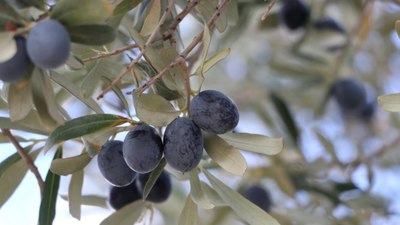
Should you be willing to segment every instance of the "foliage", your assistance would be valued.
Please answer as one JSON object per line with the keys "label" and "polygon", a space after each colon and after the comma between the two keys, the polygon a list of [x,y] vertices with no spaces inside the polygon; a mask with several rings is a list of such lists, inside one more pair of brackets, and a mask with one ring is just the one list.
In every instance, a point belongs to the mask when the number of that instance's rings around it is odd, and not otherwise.
{"label": "foliage", "polygon": [[[363,117],[346,113],[332,97],[332,84],[343,78],[358,79],[365,87],[367,99],[376,107],[393,112],[400,112],[400,94],[389,92],[384,88],[399,65],[388,62],[400,53],[392,34],[400,35],[400,20],[393,10],[399,12],[399,1],[304,0],[300,4],[307,17],[293,29],[288,23],[289,15],[283,16],[281,10],[291,1],[225,0],[164,0],[59,0],[55,1],[33,0],[0,0],[0,64],[5,62],[17,53],[16,36],[29,37],[31,30],[44,19],[51,19],[59,22],[67,31],[71,41],[71,51],[65,65],[52,69],[39,68],[34,62],[17,82],[4,81],[1,86],[0,113],[1,143],[9,143],[18,151],[0,162],[0,207],[4,206],[29,170],[35,174],[41,190],[41,202],[38,206],[39,224],[52,224],[56,213],[56,201],[69,201],[69,213],[78,220],[86,216],[81,210],[82,205],[94,205],[104,207],[107,196],[84,195],[84,181],[93,175],[93,159],[107,141],[116,140],[140,124],[147,124],[155,128],[162,138],[167,126],[178,117],[190,117],[190,101],[204,89],[215,89],[227,94],[237,105],[241,116],[239,126],[232,131],[221,134],[202,133],[204,148],[200,162],[193,170],[183,173],[170,166],[164,156],[143,185],[143,198],[147,197],[162,172],[166,171],[172,176],[172,195],[164,204],[156,204],[146,201],[135,201],[104,217],[101,224],[132,224],[153,218],[153,213],[161,211],[166,224],[232,224],[240,220],[253,225],[276,224],[366,224],[377,218],[390,218],[390,202],[373,191],[378,169],[397,166],[400,159],[397,146],[400,140],[398,115],[375,110]],[[267,185],[272,201],[271,210],[266,212],[238,193],[251,184]],[[368,184],[364,188],[356,182],[354,171],[366,167]],[[354,157],[349,159],[341,153],[337,140],[351,144]],[[247,124],[247,112],[268,131],[260,135],[251,124]],[[36,165],[37,159],[50,157],[57,150],[50,165]],[[58,187],[64,179],[68,182],[68,195],[62,195]],[[48,171],[44,181],[36,166]],[[379,143],[377,148],[368,146],[372,139]],[[105,179],[96,179],[103,188],[107,186]],[[310,154],[316,144],[320,153]],[[343,207],[345,216],[335,213]],[[97,169],[94,177],[102,177]],[[71,146],[78,146],[79,151],[73,150]]]}

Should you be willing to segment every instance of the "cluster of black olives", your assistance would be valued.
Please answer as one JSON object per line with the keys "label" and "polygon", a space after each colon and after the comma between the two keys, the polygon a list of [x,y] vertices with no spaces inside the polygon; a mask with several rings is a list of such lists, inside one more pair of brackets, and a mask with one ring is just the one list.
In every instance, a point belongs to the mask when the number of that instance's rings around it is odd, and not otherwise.
{"label": "cluster of black olives", "polygon": [[21,80],[28,71],[30,66],[32,63],[36,66],[43,69],[54,69],[64,64],[67,60],[70,54],[70,37],[65,27],[57,21],[52,19],[46,19],[40,21],[31,29],[27,38],[23,36],[16,36],[15,38],[17,49],[13,57],[4,62],[0,63],[0,80],[10,83]]}
{"label": "cluster of black olives", "polygon": [[[174,120],[165,128],[163,141],[155,128],[145,124],[136,126],[135,128],[128,132],[123,142],[117,140],[109,141],[103,145],[98,155],[98,165],[101,172],[105,179],[114,186],[110,195],[112,199],[118,199],[121,197],[115,197],[123,194],[126,190],[130,190],[132,196],[126,199],[138,199],[143,193],[143,188],[147,180],[149,175],[157,166],[160,162],[163,156],[168,164],[174,169],[183,173],[193,170],[200,162],[203,152],[203,140],[202,131],[219,134],[225,133],[234,129],[238,123],[239,119],[239,113],[237,108],[233,101],[220,92],[213,90],[206,90],[201,92],[192,99],[190,106],[190,117],[179,117]],[[170,175],[165,172],[159,177],[160,183],[157,181],[146,200],[156,202],[166,201],[171,190],[171,186]],[[118,206],[120,203],[111,203]]]}
{"label": "cluster of black olives", "polygon": [[331,90],[331,94],[336,100],[341,109],[346,113],[349,113],[366,119],[370,119],[373,115],[375,111],[375,106],[376,102],[367,98],[367,91],[364,85],[360,82],[354,79],[340,79],[333,84]]}

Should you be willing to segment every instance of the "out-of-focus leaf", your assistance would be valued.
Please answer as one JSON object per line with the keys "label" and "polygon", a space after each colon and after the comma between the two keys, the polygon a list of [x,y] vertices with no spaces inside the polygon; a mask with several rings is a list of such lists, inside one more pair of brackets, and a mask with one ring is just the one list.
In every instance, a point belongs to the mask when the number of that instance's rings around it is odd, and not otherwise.
{"label": "out-of-focus leaf", "polygon": [[237,0],[233,0],[229,2],[224,11],[226,14],[226,15],[228,22],[229,25],[233,25],[233,26],[237,24],[239,19],[239,15],[238,2]]}
{"label": "out-of-focus leaf", "polygon": [[91,160],[91,156],[90,158],[87,153],[83,153],[83,154],[73,157],[65,158],[61,158],[53,160],[50,167],[50,170],[54,173],[58,175],[65,175],[74,174],[78,172],[84,168]]}
{"label": "out-of-focus leaf", "polygon": [[214,205],[210,202],[205,194],[201,185],[201,182],[198,176],[197,170],[195,170],[190,172],[190,197],[191,195],[193,201],[199,206],[205,209],[210,209],[214,208]]}
{"label": "out-of-focus leaf", "polygon": [[163,171],[166,164],[166,160],[163,158],[158,165],[152,172],[149,177],[149,178],[146,183],[143,190],[143,199],[146,199],[151,190],[156,182],[158,178],[161,174]]}
{"label": "out-of-focus leaf", "polygon": [[62,75],[52,72],[50,78],[55,82],[62,87],[67,91],[78,99],[95,112],[98,113],[102,113],[103,111],[97,103],[91,98],[84,98],[81,94],[79,88],[69,80],[65,78]]}
{"label": "out-of-focus leaf", "polygon": [[326,151],[330,153],[333,158],[334,158],[336,162],[340,162],[340,161],[337,157],[334,145],[326,138],[319,132],[316,129],[315,132],[319,141],[324,147]]}
{"label": "out-of-focus leaf", "polygon": [[51,15],[52,18],[58,20],[67,26],[73,26],[87,24],[94,24],[98,23],[103,22],[112,15],[113,11],[112,4],[107,0],[87,0],[83,1],[79,0],[59,0],[55,5],[52,10]]}
{"label": "out-of-focus leaf", "polygon": [[[203,0],[198,3],[196,7],[197,11],[199,12],[200,16],[196,16],[201,23],[202,19],[199,18],[203,18],[207,21],[212,18],[213,15],[216,9],[215,9],[219,2],[218,0]],[[216,21],[215,26],[220,33],[224,32],[227,26],[227,17],[224,11],[220,14],[220,15],[218,19]]]}
{"label": "out-of-focus leaf", "polygon": [[214,161],[224,169],[232,174],[242,176],[247,168],[247,164],[245,158],[241,154],[239,150],[235,149],[232,145],[228,144],[225,140],[219,137],[218,135],[211,134],[204,136],[204,148],[207,152],[211,159]]}
{"label": "out-of-focus leaf", "polygon": [[[39,224],[42,225],[52,225],[55,217],[56,211],[56,204],[59,186],[60,178],[60,176],[53,173],[49,170],[46,177],[45,181],[45,185],[41,202],[40,206],[39,217]],[[52,160],[57,159],[62,157],[62,148],[59,148],[55,154],[54,158]]]}
{"label": "out-of-focus leaf", "polygon": [[33,72],[31,82],[32,86],[32,90],[33,102],[38,112],[39,118],[41,122],[46,129],[50,131],[59,125],[64,123],[64,119],[61,114],[59,106],[55,98],[52,86],[48,77],[44,73],[41,69],[36,68]]}
{"label": "out-of-focus leaf", "polygon": [[1,117],[0,118],[0,127],[3,128],[8,129],[19,130],[33,133],[42,134],[47,134],[47,132],[45,130],[35,129],[28,127],[22,124],[16,122],[12,122],[9,118]]}
{"label": "out-of-focus leaf", "polygon": [[210,202],[215,206],[226,206],[227,204],[218,194],[218,193],[207,184],[203,182],[201,182],[201,187],[204,193],[207,197]]}
{"label": "out-of-focus leaf", "polygon": [[33,106],[32,98],[31,93],[32,95],[30,82],[24,82],[21,84],[17,83],[13,83],[9,85],[8,92],[8,104],[9,108],[10,118],[12,121],[16,121],[21,120],[27,116],[30,112]]}
{"label": "out-of-focus leaf", "polygon": [[400,20],[397,20],[395,24],[395,28],[397,32],[398,37],[400,38]]}
{"label": "out-of-focus leaf", "polygon": [[284,123],[286,129],[290,135],[290,136],[295,144],[297,144],[299,134],[297,126],[293,118],[289,109],[283,99],[282,99],[274,93],[270,93],[270,98],[278,113],[278,114]]}
{"label": "out-of-focus leaf", "polygon": [[393,112],[400,112],[400,93],[395,93],[397,94],[391,94],[383,95],[378,97],[378,102],[381,107],[386,111]]}
{"label": "out-of-focus leaf", "polygon": [[19,0],[17,1],[27,6],[32,6],[43,10],[45,6],[45,0]]}
{"label": "out-of-focus leaf", "polygon": [[14,8],[12,7],[8,4],[3,1],[1,5],[0,3],[0,22],[6,22],[11,21],[9,22],[19,23],[21,20],[21,18]]}
{"label": "out-of-focus leaf", "polygon": [[80,220],[81,216],[81,195],[83,183],[84,175],[83,170],[80,170],[72,174],[71,180],[69,186],[68,192],[69,202],[69,211],[72,216],[77,219]]}
{"label": "out-of-focus leaf", "polygon": [[[17,152],[9,157],[0,164],[0,208],[9,198],[14,192],[23,179],[29,168],[25,161],[20,159],[21,158]],[[32,160],[35,160],[41,150],[37,150],[29,155]],[[30,146],[24,149],[27,153],[31,150],[32,146]]]}
{"label": "out-of-focus leaf", "polygon": [[158,25],[161,14],[161,2],[163,1],[152,1],[149,9],[145,18],[144,23],[140,32],[141,35],[143,36],[147,36],[151,34],[152,32],[157,26]]}
{"label": "out-of-focus leaf", "polygon": [[67,29],[71,37],[71,41],[77,43],[88,45],[103,45],[111,42],[115,40],[116,36],[116,30],[112,27],[106,24],[90,24],[86,25],[69,26]]}
{"label": "out-of-focus leaf", "polygon": [[256,134],[244,133],[227,133],[218,135],[231,145],[239,149],[267,155],[273,155],[277,154],[282,151],[283,147],[283,138],[272,138],[265,136]]}
{"label": "out-of-focus leaf", "polygon": [[172,122],[175,118],[179,116],[180,112],[176,110],[172,104],[168,101],[159,95],[152,93],[142,94],[140,95],[134,94],[134,104],[136,111],[137,117],[142,121],[148,124],[155,126],[165,126]]}
{"label": "out-of-focus leaf", "polygon": [[122,225],[131,225],[135,223],[138,220],[142,213],[145,205],[144,201],[139,200],[125,206],[112,214],[100,223],[100,225],[117,225],[115,224]]}
{"label": "out-of-focus leaf", "polygon": [[280,225],[276,220],[263,210],[252,203],[237,192],[233,190],[218,179],[206,170],[202,170],[208,179],[215,190],[219,195],[233,210],[236,214],[248,223],[252,225]]}
{"label": "out-of-focus leaf", "polygon": [[[113,87],[112,85],[112,89],[115,94],[122,103],[125,109],[128,113],[129,116],[130,114],[130,112],[129,105],[124,95],[121,90],[121,89],[114,85]],[[112,81],[112,80],[108,78],[103,76],[102,78],[105,84],[110,85],[111,85]]]}
{"label": "out-of-focus leaf", "polygon": [[2,52],[2,54],[0,54],[0,63],[4,62],[12,58],[15,54],[17,50],[16,41],[15,43],[14,37],[14,33],[12,32],[0,32],[0,52]]}
{"label": "out-of-focus leaf", "polygon": [[178,224],[181,225],[187,225],[189,224],[194,225],[198,225],[199,223],[198,210],[197,206],[193,201],[191,197],[191,195],[188,195],[184,206],[180,215],[179,222]]}
{"label": "out-of-focus leaf", "polygon": [[47,140],[44,149],[47,151],[54,145],[63,141],[69,140],[75,138],[108,128],[114,127],[127,122],[127,119],[120,116],[109,114],[95,114],[93,115],[89,115],[77,118],[66,122],[65,124],[58,127],[52,132]]}
{"label": "out-of-focus leaf", "polygon": [[[100,207],[103,208],[108,209],[107,203],[107,199],[105,197],[93,195],[82,195],[81,198],[81,205],[92,206]],[[70,201],[69,200],[68,196],[64,195],[61,195],[61,198],[66,201]]]}
{"label": "out-of-focus leaf", "polygon": [[291,197],[295,197],[296,192],[296,188],[292,181],[291,177],[290,177],[286,167],[285,166],[285,165],[274,163],[273,165],[265,169],[263,167],[262,169],[266,176],[270,177],[275,180],[275,181],[281,190],[289,196]]}
{"label": "out-of-focus leaf", "polygon": [[134,8],[140,3],[143,1],[141,0],[122,0],[114,9],[112,15],[107,21],[107,23],[114,27],[118,27],[122,19],[127,12]]}

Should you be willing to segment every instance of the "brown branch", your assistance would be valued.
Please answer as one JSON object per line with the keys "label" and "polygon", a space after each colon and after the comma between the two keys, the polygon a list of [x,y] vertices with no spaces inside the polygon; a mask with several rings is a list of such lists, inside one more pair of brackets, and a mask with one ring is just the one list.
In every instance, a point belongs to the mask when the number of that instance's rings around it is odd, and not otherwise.
{"label": "brown branch", "polygon": [[146,52],[146,48],[152,43],[157,33],[160,29],[160,28],[167,18],[168,15],[173,7],[174,3],[175,5],[175,0],[170,0],[168,5],[163,14],[157,26],[152,32],[146,43],[144,45],[140,52],[136,57],[130,64],[126,70],[125,70],[113,80],[111,84],[97,97],[97,100],[104,97],[104,94],[111,90],[113,86],[115,86],[117,83],[121,81],[124,76],[130,71],[131,71],[145,53]]}
{"label": "brown branch", "polygon": [[28,166],[30,170],[35,176],[38,182],[41,192],[42,194],[44,190],[44,182],[38,170],[38,169],[31,158],[27,155],[22,147],[17,140],[11,133],[9,129],[3,129],[2,127],[2,134],[9,139],[16,149],[18,153]]}
{"label": "brown branch", "polygon": [[115,50],[111,52],[103,53],[99,53],[99,54],[95,56],[82,59],[83,62],[87,62],[97,60],[99,59],[108,57],[119,54],[127,50],[134,49],[132,48],[136,48],[140,47],[136,44],[132,44],[125,46],[121,48]]}
{"label": "brown branch", "polygon": [[[204,31],[201,31],[194,39],[180,54],[175,60],[175,61],[171,63],[155,76],[152,78],[147,82],[136,90],[136,93],[142,94],[141,93],[155,83],[157,81],[167,72],[172,69],[178,64],[183,62],[186,58],[189,53],[201,42],[202,42]],[[230,1],[231,0],[223,0],[218,6],[217,4],[216,10],[213,15],[210,19],[207,24],[210,30],[214,28],[216,20],[218,19],[222,12],[224,8]]]}
{"label": "brown branch", "polygon": [[265,11],[264,12],[261,17],[261,20],[264,21],[268,16],[272,8],[276,2],[276,0],[272,0]]}

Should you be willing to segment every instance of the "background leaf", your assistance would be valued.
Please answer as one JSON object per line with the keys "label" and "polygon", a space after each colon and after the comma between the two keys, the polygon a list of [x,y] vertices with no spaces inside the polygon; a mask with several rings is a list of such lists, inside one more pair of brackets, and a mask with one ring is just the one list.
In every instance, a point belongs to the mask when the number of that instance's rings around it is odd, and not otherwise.
{"label": "background leaf", "polygon": [[[55,217],[56,211],[56,204],[59,186],[60,176],[53,173],[49,170],[46,177],[45,181],[45,185],[43,193],[42,200],[40,205],[39,218],[39,224],[42,225],[52,225]],[[55,155],[53,159],[57,159],[62,157],[62,148],[60,148],[56,151]]]}
{"label": "background leaf", "polygon": [[199,179],[197,170],[195,170],[190,172],[190,195],[193,201],[199,206],[205,209],[210,209],[214,208],[214,206],[208,199],[206,195],[203,190],[200,179]]}
{"label": "background leaf", "polygon": [[385,110],[391,112],[400,112],[400,93],[396,93],[398,94],[391,94],[383,95],[378,97],[378,102],[381,107]]}
{"label": "background leaf", "polygon": [[144,187],[143,192],[143,199],[146,199],[152,188],[163,171],[166,164],[166,161],[164,157],[157,166],[151,173]]}
{"label": "background leaf", "polygon": [[70,35],[72,43],[73,42],[88,45],[104,45],[111,42],[115,40],[116,36],[116,30],[112,27],[108,25],[104,24],[90,24],[86,25],[82,25],[70,26],[67,29]]}
{"label": "background leaf", "polygon": [[148,124],[155,126],[165,126],[172,122],[175,118],[179,116],[180,112],[175,109],[171,103],[159,95],[151,93],[147,94],[143,94],[139,95],[134,94],[134,104],[136,111],[137,117],[142,121]]}
{"label": "background leaf", "polygon": [[66,158],[61,158],[53,160],[50,167],[50,170],[54,173],[58,175],[65,175],[74,174],[78,172],[84,168],[91,160],[92,158],[86,153],[84,153],[78,156]]}
{"label": "background leaf", "polygon": [[268,155],[273,155],[277,154],[281,152],[283,148],[283,138],[272,138],[261,135],[256,134],[244,133],[227,133],[219,135],[222,138],[228,143],[237,148],[243,150]]}
{"label": "background leaf", "polygon": [[69,186],[68,192],[69,204],[69,211],[72,216],[77,219],[80,220],[81,216],[81,196],[83,183],[84,175],[83,169],[78,171],[72,174],[71,179]]}
{"label": "background leaf", "polygon": [[199,218],[197,209],[197,205],[192,201],[191,195],[188,195],[184,206],[180,215],[179,222],[178,224],[181,225],[189,225],[187,224],[194,225],[198,225],[199,223]]}
{"label": "background leaf", "polygon": [[252,225],[280,225],[276,220],[263,210],[258,207],[245,198],[240,194],[230,188],[211,174],[205,170],[202,170],[208,179],[215,190],[226,203],[234,210],[236,214],[247,222]]}
{"label": "background leaf", "polygon": [[236,149],[221,138],[218,135],[210,134],[208,135],[204,135],[204,148],[207,152],[211,159],[214,161],[224,169],[232,174],[242,176],[247,168],[247,164],[245,158],[241,155],[240,151]]}
{"label": "background leaf", "polygon": [[143,212],[145,204],[145,202],[141,200],[139,200],[125,206],[112,214],[100,223],[100,225],[117,225],[115,224],[122,225],[131,225],[135,223],[139,218]]}
{"label": "background leaf", "polygon": [[14,38],[14,33],[12,32],[0,32],[0,52],[1,50],[2,54],[0,54],[0,63],[4,62],[12,58],[15,54],[17,50],[17,46],[15,41]]}
{"label": "background leaf", "polygon": [[9,85],[8,92],[8,104],[9,108],[10,118],[12,121],[16,121],[21,120],[27,116],[30,112],[33,106],[33,104],[31,88],[30,82],[26,82],[22,83],[13,83]]}

